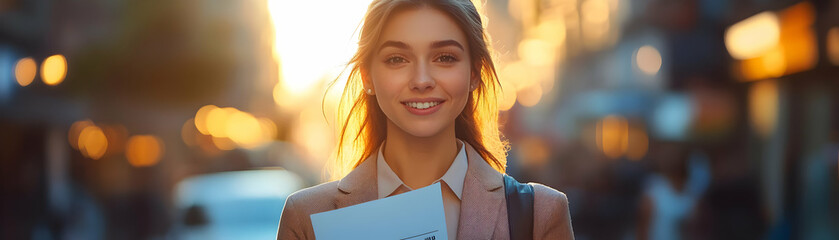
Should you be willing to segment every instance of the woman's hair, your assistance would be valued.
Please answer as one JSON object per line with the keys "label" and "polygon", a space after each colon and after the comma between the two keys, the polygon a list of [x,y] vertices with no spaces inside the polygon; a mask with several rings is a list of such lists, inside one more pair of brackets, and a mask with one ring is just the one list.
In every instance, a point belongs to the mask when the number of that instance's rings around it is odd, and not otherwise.
{"label": "woman's hair", "polygon": [[496,98],[501,90],[500,85],[487,43],[489,38],[484,31],[480,14],[470,0],[374,0],[369,6],[361,28],[357,51],[347,65],[350,70],[338,108],[338,116],[341,122],[336,159],[333,166],[327,169],[333,179],[340,179],[376,151],[386,137],[387,118],[380,108],[374,95],[365,95],[361,75],[369,73],[372,58],[388,19],[399,11],[424,7],[430,7],[443,12],[453,19],[466,36],[472,73],[480,73],[480,81],[470,94],[464,109],[455,121],[456,137],[471,145],[493,168],[500,172],[505,172],[508,143],[502,139],[499,128],[498,109]]}

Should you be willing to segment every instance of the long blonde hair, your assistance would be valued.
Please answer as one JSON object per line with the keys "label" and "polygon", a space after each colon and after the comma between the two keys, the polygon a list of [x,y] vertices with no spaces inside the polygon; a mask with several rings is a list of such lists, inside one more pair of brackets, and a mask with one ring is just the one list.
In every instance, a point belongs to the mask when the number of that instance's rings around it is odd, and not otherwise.
{"label": "long blonde hair", "polygon": [[340,179],[376,151],[385,139],[387,118],[379,107],[375,96],[365,94],[361,76],[369,69],[373,52],[378,42],[385,25],[390,16],[401,10],[426,6],[439,10],[449,15],[466,35],[473,72],[480,72],[480,81],[476,89],[471,92],[464,109],[455,121],[456,137],[471,145],[492,167],[501,173],[505,173],[508,143],[502,139],[499,127],[498,108],[496,98],[500,92],[500,85],[488,45],[488,37],[484,31],[480,14],[470,0],[374,0],[368,7],[359,36],[358,50],[348,63],[349,72],[346,85],[340,99],[338,117],[342,118],[335,162],[327,170],[333,180]]}

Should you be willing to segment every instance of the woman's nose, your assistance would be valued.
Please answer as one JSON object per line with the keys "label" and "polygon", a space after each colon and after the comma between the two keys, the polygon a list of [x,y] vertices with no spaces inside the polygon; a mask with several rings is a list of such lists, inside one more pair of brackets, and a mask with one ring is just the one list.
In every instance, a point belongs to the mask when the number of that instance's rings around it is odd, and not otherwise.
{"label": "woman's nose", "polygon": [[422,92],[427,91],[433,89],[436,85],[435,80],[431,76],[427,64],[419,63],[415,73],[411,80],[410,85],[411,89]]}

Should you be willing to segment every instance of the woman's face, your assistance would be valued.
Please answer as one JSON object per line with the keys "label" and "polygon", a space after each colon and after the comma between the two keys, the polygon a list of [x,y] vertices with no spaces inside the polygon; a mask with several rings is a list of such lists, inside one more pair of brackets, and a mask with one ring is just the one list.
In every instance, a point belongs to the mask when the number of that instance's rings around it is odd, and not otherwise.
{"label": "woman's face", "polygon": [[[471,90],[470,81],[472,75],[466,37],[453,20],[442,12],[428,7],[417,8],[399,12],[391,17],[383,30],[378,46],[374,51],[370,68],[369,79],[365,80],[365,88],[372,88],[379,105],[389,121],[389,131],[400,130],[417,137],[432,137],[446,130],[454,130],[455,119],[463,111]],[[394,125],[400,129],[390,129]]]}

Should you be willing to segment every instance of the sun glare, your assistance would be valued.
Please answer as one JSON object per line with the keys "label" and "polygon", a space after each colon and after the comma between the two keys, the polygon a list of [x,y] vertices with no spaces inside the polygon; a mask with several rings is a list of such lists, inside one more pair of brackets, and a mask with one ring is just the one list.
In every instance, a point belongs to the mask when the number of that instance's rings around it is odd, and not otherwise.
{"label": "sun glare", "polygon": [[351,57],[357,48],[355,30],[362,19],[370,0],[352,0],[330,1],[326,3],[319,1],[298,1],[268,0],[268,8],[275,33],[274,56],[279,65],[280,78],[274,94],[276,103],[283,107],[291,107],[300,103],[303,97],[310,95],[322,96],[323,85],[334,78]]}

